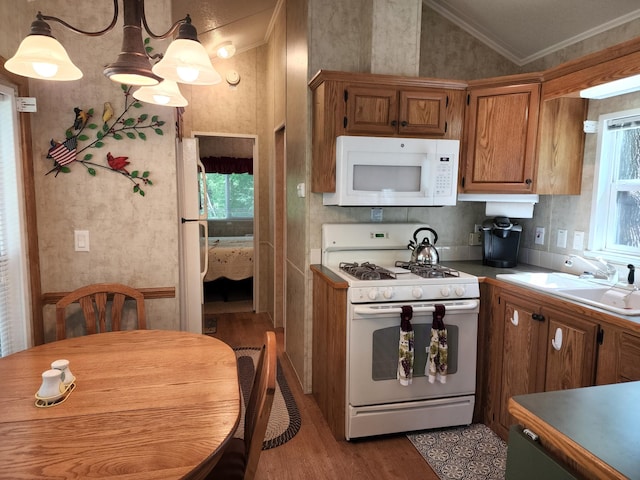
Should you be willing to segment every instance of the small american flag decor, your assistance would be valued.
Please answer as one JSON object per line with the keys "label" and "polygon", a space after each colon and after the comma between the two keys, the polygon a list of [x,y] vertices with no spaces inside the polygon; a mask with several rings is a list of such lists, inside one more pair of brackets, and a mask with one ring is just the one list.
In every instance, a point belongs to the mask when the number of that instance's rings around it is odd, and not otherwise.
{"label": "small american flag decor", "polygon": [[61,166],[66,165],[76,160],[77,144],[77,140],[75,136],[74,137],[68,138],[65,142],[57,144],[51,148],[48,152],[50,156],[54,158],[57,163]]}

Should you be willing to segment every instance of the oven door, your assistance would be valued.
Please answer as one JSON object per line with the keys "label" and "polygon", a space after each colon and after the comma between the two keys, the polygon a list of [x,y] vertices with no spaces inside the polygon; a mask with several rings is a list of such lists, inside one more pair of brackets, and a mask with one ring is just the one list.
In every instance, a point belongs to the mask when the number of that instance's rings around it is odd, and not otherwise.
{"label": "oven door", "polygon": [[[407,304],[413,307],[412,325],[414,332],[414,363],[412,384],[403,387],[397,379],[401,313],[401,304],[382,304],[350,305],[348,336],[348,401],[351,406],[363,406],[467,395],[473,395],[475,391],[478,309],[479,301],[475,299],[466,300]],[[431,384],[425,374],[434,308],[435,303],[445,305],[444,323],[447,330],[448,360],[448,370],[445,384],[437,380]]]}

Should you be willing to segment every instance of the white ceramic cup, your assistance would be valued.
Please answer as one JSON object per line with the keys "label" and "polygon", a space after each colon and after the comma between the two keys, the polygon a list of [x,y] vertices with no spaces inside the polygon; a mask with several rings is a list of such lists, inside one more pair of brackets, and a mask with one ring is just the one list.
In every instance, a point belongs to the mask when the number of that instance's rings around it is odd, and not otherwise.
{"label": "white ceramic cup", "polygon": [[69,368],[69,360],[65,359],[60,359],[51,363],[51,368],[62,371],[62,377],[61,379],[64,385],[67,386],[72,383],[75,379],[74,375],[71,372]]}
{"label": "white ceramic cup", "polygon": [[43,372],[42,375],[42,383],[37,394],[40,398],[46,399],[50,401],[55,400],[61,397],[64,390],[64,387],[62,381],[62,370],[51,369]]}

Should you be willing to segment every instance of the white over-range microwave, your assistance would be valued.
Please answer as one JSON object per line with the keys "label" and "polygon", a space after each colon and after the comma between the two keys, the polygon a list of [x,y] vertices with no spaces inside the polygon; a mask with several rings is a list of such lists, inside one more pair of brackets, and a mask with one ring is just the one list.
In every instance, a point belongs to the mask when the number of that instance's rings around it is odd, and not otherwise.
{"label": "white over-range microwave", "polygon": [[458,168],[460,141],[450,140],[387,137],[340,136],[337,138],[336,155],[336,191],[323,194],[323,205],[356,206],[443,206],[456,204]]}

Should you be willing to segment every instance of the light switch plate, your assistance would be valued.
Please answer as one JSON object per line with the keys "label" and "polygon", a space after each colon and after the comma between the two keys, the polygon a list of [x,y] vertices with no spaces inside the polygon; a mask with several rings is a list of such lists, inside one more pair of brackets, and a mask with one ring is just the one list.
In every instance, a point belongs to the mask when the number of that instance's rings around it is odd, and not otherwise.
{"label": "light switch plate", "polygon": [[83,251],[88,252],[90,251],[89,238],[89,230],[74,230],[74,241],[75,251]]}
{"label": "light switch plate", "polygon": [[574,234],[573,245],[573,249],[576,250],[580,250],[580,251],[584,249],[584,232],[579,231],[575,231]]}
{"label": "light switch plate", "polygon": [[566,248],[567,244],[567,230],[561,229],[557,231],[557,247],[562,248]]}

